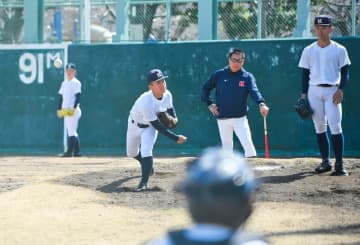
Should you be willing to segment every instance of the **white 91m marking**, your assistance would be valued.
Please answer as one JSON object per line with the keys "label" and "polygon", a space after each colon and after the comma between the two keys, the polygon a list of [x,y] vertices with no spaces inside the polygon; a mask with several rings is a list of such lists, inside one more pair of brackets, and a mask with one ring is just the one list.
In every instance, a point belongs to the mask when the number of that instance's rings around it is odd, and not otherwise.
{"label": "white 91m marking", "polygon": [[44,72],[45,68],[49,69],[53,67],[53,61],[57,58],[61,58],[60,52],[47,52],[46,54],[42,53],[33,54],[33,53],[26,52],[19,57],[19,77],[21,81],[25,84],[30,84],[34,83],[37,78],[37,83],[42,84],[44,83]]}

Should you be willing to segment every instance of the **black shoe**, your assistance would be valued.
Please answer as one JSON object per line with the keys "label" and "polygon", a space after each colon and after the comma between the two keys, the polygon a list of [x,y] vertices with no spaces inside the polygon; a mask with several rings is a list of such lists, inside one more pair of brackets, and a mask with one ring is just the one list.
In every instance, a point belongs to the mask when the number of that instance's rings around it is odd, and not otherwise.
{"label": "black shoe", "polygon": [[343,169],[344,170],[336,170],[331,173],[331,176],[347,176],[350,174],[348,172]]}
{"label": "black shoe", "polygon": [[138,192],[139,192],[147,190],[148,188],[147,184],[143,183],[140,183],[136,189],[134,190]]}
{"label": "black shoe", "polygon": [[322,162],[320,165],[315,168],[315,172],[319,174],[321,173],[325,173],[326,172],[331,171],[332,167],[331,166],[328,162]]}
{"label": "black shoe", "polygon": [[73,155],[75,156],[73,157],[82,157],[82,154],[78,153]]}
{"label": "black shoe", "polygon": [[72,157],[72,154],[67,152],[64,153],[59,156],[64,157]]}

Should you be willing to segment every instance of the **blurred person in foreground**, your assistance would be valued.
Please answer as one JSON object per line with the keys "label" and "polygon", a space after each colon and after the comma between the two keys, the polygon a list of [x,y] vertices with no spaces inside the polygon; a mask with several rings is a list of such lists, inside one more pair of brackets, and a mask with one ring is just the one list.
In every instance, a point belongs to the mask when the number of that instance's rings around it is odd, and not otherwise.
{"label": "blurred person in foreground", "polygon": [[207,244],[226,245],[230,244],[243,245],[264,245],[268,244],[261,236],[249,233],[244,231],[243,226],[252,213],[254,198],[254,192],[257,186],[256,180],[252,170],[247,163],[245,158],[237,152],[226,150],[219,148],[209,148],[204,151],[200,157],[192,162],[188,170],[185,180],[181,183],[180,188],[187,198],[189,212],[195,224],[183,229],[169,231],[165,236],[146,243],[148,245],[194,245]]}

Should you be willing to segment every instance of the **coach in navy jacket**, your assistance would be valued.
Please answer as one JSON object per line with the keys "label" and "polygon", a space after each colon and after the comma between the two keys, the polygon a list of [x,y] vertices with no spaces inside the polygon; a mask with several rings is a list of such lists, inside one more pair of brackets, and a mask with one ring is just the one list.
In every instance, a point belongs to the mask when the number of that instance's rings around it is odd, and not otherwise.
{"label": "coach in navy jacket", "polygon": [[[255,77],[249,72],[244,69],[243,66],[245,59],[245,52],[236,48],[231,48],[228,55],[229,61],[229,65],[222,69],[216,71],[204,82],[202,89],[202,101],[206,103],[210,111],[217,119],[221,141],[224,149],[231,150],[233,149],[233,132],[235,132],[244,150],[245,157],[252,157],[256,156],[256,151],[252,139],[247,117],[247,113],[248,109],[247,100],[249,94],[259,106],[259,109],[262,116],[266,117],[270,108],[266,106],[265,101],[257,87]],[[215,102],[210,97],[211,91],[215,88],[216,90]]]}

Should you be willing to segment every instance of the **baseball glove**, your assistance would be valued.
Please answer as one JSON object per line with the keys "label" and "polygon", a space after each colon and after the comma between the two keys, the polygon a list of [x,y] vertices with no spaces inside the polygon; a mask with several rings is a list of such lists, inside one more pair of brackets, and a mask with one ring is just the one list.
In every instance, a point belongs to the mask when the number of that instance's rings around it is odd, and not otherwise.
{"label": "baseball glove", "polygon": [[159,120],[165,127],[170,128],[175,128],[177,124],[177,119],[172,116],[167,112],[166,111],[164,112],[159,112],[157,115]]}
{"label": "baseball glove", "polygon": [[300,98],[300,100],[299,98],[294,106],[295,110],[302,119],[306,119],[310,117],[313,113],[313,111],[307,99],[304,99]]}
{"label": "baseball glove", "polygon": [[58,116],[61,117],[69,116],[73,116],[75,112],[75,110],[70,108],[64,108],[59,110],[58,111]]}

